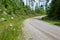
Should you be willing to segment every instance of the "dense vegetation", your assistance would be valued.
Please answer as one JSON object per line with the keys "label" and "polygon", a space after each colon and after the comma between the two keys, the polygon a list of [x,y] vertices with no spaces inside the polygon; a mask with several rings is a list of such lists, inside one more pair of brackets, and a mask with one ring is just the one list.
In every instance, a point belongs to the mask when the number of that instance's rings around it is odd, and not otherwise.
{"label": "dense vegetation", "polygon": [[49,7],[48,17],[50,17],[52,19],[56,20],[60,20],[60,10],[59,12],[60,6],[60,0],[52,0],[51,5],[50,9]]}
{"label": "dense vegetation", "polygon": [[[58,25],[60,25],[60,0],[52,0],[49,6],[47,5],[46,4],[47,9],[46,7],[47,16],[45,20],[51,23]],[[49,1],[50,0],[47,0],[47,4]]]}
{"label": "dense vegetation", "polygon": [[[43,13],[43,8],[41,8],[41,10],[38,8],[36,10],[32,10],[30,9],[30,6],[27,5],[24,5],[24,3],[23,0],[0,0],[0,40],[24,40],[24,37],[23,38],[22,23],[24,19],[29,18],[29,17],[37,16],[40,15],[40,13],[42,14]],[[29,1],[33,3],[34,0],[33,1]],[[33,7],[33,4],[32,7]],[[37,10],[39,10],[37,11]],[[36,12],[35,11],[36,11]],[[40,12],[39,12],[40,11]]]}

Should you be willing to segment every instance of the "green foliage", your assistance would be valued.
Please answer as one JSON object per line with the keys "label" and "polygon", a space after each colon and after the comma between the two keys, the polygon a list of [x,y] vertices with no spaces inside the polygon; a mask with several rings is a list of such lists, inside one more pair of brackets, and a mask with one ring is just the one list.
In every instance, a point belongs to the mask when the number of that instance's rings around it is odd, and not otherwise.
{"label": "green foliage", "polygon": [[38,15],[39,14],[43,15],[45,12],[43,8],[36,8],[35,11]]}
{"label": "green foliage", "polygon": [[53,20],[49,18],[45,17],[44,19],[43,17],[43,20],[55,25],[60,26],[60,20]]}
{"label": "green foliage", "polygon": [[[25,6],[23,2],[23,0],[0,0],[0,18],[1,20],[1,18],[5,18],[6,20],[7,21],[2,21],[0,20],[0,29],[1,30],[0,35],[0,40],[18,40],[18,38],[19,36],[19,40],[23,40],[23,36],[22,27],[22,21],[27,18],[33,16],[37,15],[36,14],[41,14],[39,13],[43,14],[44,12],[44,10],[42,9],[36,9],[36,13],[35,12],[34,10],[31,10],[29,6]],[[11,19],[12,16],[14,19]],[[11,23],[13,26],[10,26]],[[38,11],[39,11],[39,12],[38,13]]]}
{"label": "green foliage", "polygon": [[[16,0],[11,0],[13,1],[9,0],[1,0],[0,3],[1,1],[0,6],[0,19],[2,18],[5,18],[6,20],[7,21],[2,21],[0,20],[0,36],[0,40],[23,40],[23,34],[21,25],[23,20],[25,19],[25,17],[23,18],[24,14],[25,14],[24,10],[23,6],[24,7],[22,0],[20,2]],[[10,22],[13,26],[12,27],[10,26]],[[6,16],[4,12],[6,12],[7,15]],[[11,17],[14,17],[14,19],[11,19]],[[22,14],[23,16],[21,16]],[[18,16],[20,17],[17,17]],[[18,39],[18,37],[19,37],[19,38]]]}
{"label": "green foliage", "polygon": [[60,0],[52,0],[51,5],[49,6],[51,6],[48,11],[48,17],[52,19],[59,20],[60,20],[60,10],[59,12],[60,6]]}
{"label": "green foliage", "polygon": [[46,6],[45,4],[46,10],[46,14],[48,11],[48,6],[49,8],[48,4],[49,0],[46,0]]}
{"label": "green foliage", "polygon": [[[23,40],[23,36],[22,27],[22,21],[25,19],[21,16],[22,17],[14,16],[10,15],[12,16],[7,16],[5,14],[1,14],[0,17],[1,18],[5,18],[7,20],[5,21],[1,21],[0,19],[0,40],[19,40],[17,39],[22,40]],[[11,17],[15,18],[13,19],[11,19]],[[11,25],[13,26],[10,26]],[[21,38],[18,38],[19,37]]]}

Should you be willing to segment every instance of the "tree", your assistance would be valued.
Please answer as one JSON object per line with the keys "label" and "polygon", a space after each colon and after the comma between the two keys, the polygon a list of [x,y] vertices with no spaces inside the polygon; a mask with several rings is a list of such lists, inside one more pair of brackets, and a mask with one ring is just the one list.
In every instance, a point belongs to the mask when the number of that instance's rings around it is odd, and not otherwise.
{"label": "tree", "polygon": [[27,2],[29,1],[26,0],[26,6],[28,3]]}
{"label": "tree", "polygon": [[46,6],[45,4],[46,9],[46,13],[48,9],[48,4],[49,0],[46,0]]}
{"label": "tree", "polygon": [[39,0],[39,6],[40,8],[40,4],[41,0]]}
{"label": "tree", "polygon": [[38,3],[36,3],[35,9],[39,8],[38,7]]}
{"label": "tree", "polygon": [[34,7],[34,4],[35,0],[31,0],[31,1],[32,11]]}
{"label": "tree", "polygon": [[0,6],[3,10],[2,10],[3,12],[6,8],[8,10],[6,10],[8,14],[11,14],[12,11],[15,15],[16,14],[18,9],[19,11],[24,5],[23,0],[1,0],[0,3],[1,1]]}
{"label": "tree", "polygon": [[48,9],[49,13],[48,11],[48,17],[52,19],[59,20],[60,20],[60,10],[59,12],[60,6],[60,0],[52,0],[51,5],[49,6],[51,6],[49,10]]}

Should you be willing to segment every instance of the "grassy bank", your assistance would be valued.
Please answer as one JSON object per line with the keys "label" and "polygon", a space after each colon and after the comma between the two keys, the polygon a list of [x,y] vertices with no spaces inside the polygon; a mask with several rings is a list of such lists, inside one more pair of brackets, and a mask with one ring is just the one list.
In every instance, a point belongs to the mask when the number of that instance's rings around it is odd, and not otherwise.
{"label": "grassy bank", "polygon": [[46,18],[43,18],[43,20],[55,25],[60,26],[60,20],[54,20]]}
{"label": "grassy bank", "polygon": [[24,40],[23,37],[22,24],[23,20],[27,18],[27,16],[18,16],[20,17],[16,16],[13,16],[13,19],[11,19],[12,16],[11,15],[7,16],[8,15],[1,14],[0,17],[0,19],[3,18],[5,18],[5,21],[0,20],[0,35],[0,40]]}
{"label": "grassy bank", "polygon": [[[17,15],[19,16],[14,15],[10,15],[0,14],[0,40],[24,40],[24,37],[22,29],[23,26],[22,23],[26,18],[34,17],[34,15],[30,16],[26,15]],[[4,18],[5,20],[6,21],[2,21],[1,18]],[[13,20],[12,18],[13,16]]]}

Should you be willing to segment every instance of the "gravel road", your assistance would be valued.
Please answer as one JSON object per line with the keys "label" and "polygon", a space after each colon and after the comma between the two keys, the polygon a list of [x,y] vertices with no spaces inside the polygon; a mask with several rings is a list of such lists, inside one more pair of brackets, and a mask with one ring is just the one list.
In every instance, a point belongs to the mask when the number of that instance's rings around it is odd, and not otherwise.
{"label": "gravel road", "polygon": [[37,17],[27,19],[23,22],[24,26],[23,28],[24,34],[24,36],[25,40],[60,40],[60,26],[53,25],[47,22],[41,20],[41,16]]}

